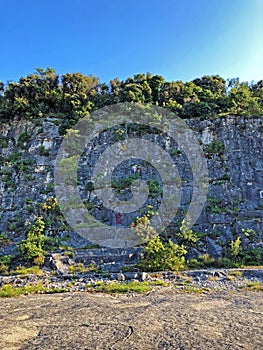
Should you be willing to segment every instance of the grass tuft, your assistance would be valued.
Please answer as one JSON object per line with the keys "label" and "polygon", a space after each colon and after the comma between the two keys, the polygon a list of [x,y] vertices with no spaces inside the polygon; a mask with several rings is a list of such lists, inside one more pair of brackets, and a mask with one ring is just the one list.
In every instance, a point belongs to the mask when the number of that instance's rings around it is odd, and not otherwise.
{"label": "grass tuft", "polygon": [[259,292],[263,292],[263,283],[259,281],[254,281],[252,282],[248,282],[244,285],[239,286],[238,288],[245,290],[255,291]]}
{"label": "grass tuft", "polygon": [[66,292],[69,290],[66,288],[51,288],[43,287],[42,283],[40,283],[36,285],[31,285],[29,284],[25,286],[21,287],[15,287],[9,284],[6,284],[0,288],[0,297],[17,297],[21,295],[30,294],[43,293],[47,294],[60,293]]}
{"label": "grass tuft", "polygon": [[34,286],[30,285],[29,285],[22,287],[13,287],[12,285],[8,284],[5,285],[0,288],[0,297],[17,297],[24,294],[29,294],[33,293],[33,294],[44,291],[43,290],[43,286],[40,282],[39,284]]}
{"label": "grass tuft", "polygon": [[43,275],[43,271],[38,267],[40,266],[34,266],[27,268],[23,266],[20,266],[10,271],[10,274],[13,275],[22,275],[24,276],[29,274],[33,274],[39,276]]}
{"label": "grass tuft", "polygon": [[101,283],[92,284],[94,285],[89,285],[87,286],[88,290],[112,294],[119,293],[127,293],[131,292],[140,293],[146,293],[152,290],[153,286],[152,286],[147,282],[142,282],[134,281],[126,283],[114,282],[106,283],[102,281],[99,282]]}

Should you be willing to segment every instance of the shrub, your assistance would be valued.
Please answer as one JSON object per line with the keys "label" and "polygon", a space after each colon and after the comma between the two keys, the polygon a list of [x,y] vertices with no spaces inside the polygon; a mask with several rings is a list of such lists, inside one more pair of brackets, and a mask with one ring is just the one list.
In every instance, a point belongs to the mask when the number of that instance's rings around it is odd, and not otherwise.
{"label": "shrub", "polygon": [[238,257],[242,262],[243,265],[263,265],[263,251],[262,247],[258,247],[260,248],[252,249],[244,249],[240,251]]}
{"label": "shrub", "polygon": [[211,143],[207,145],[205,145],[204,150],[207,155],[211,155],[216,154],[220,156],[222,156],[224,153],[225,147],[223,142],[215,140]]}
{"label": "shrub", "polygon": [[185,219],[183,219],[183,220],[178,233],[176,235],[177,241],[178,239],[179,244],[185,244],[191,246],[193,246],[199,239],[196,233],[191,230],[190,228],[190,224],[189,220]]}
{"label": "shrub", "polygon": [[18,147],[22,148],[23,149],[27,148],[25,146],[26,141],[27,142],[30,141],[30,137],[31,138],[29,133],[26,131],[24,132],[23,132],[19,135],[17,143]]}
{"label": "shrub", "polygon": [[157,234],[156,230],[152,227],[150,220],[150,214],[146,214],[141,217],[136,217],[135,221],[136,222],[132,223],[131,228],[134,233],[139,241],[139,243],[143,243],[151,239],[157,235]]}
{"label": "shrub", "polygon": [[33,260],[33,264],[39,266],[43,265],[44,263],[45,257],[44,259],[44,254],[43,254],[36,256]]}
{"label": "shrub", "polygon": [[205,255],[200,255],[198,259],[191,259],[187,261],[187,267],[191,269],[206,268],[237,268],[241,266],[241,263],[230,259],[225,257],[221,258],[215,258],[211,256],[208,254],[203,254]]}
{"label": "shrub", "polygon": [[88,244],[82,249],[99,249],[100,247],[100,245],[96,244]]}
{"label": "shrub", "polygon": [[121,178],[116,178],[112,179],[112,188],[118,193],[122,192],[120,191],[122,190],[130,188],[130,187],[134,182],[136,180],[140,178],[140,175],[138,174],[132,174],[132,175],[124,177],[125,176],[119,177]]}
{"label": "shrub", "polygon": [[41,147],[40,145],[38,149],[40,156],[43,156],[48,157],[49,155],[49,150],[47,150],[42,144]]}
{"label": "shrub", "polygon": [[171,147],[170,150],[170,152],[172,156],[178,156],[182,154],[181,150],[179,149],[178,149]]}
{"label": "shrub", "polygon": [[12,259],[11,255],[3,255],[5,256],[1,256],[0,259],[0,264],[10,265],[9,264],[11,263],[11,259]]}
{"label": "shrub", "polygon": [[221,214],[222,213],[227,212],[226,205],[221,199],[216,198],[212,197],[208,197],[207,200],[207,209],[209,213],[217,214]]}
{"label": "shrub", "polygon": [[3,246],[4,246],[10,242],[10,241],[7,235],[5,234],[7,233],[4,233],[0,234],[0,247]]}
{"label": "shrub", "polygon": [[52,251],[53,251],[59,248],[60,246],[60,242],[61,244],[62,239],[58,237],[49,237],[51,236],[45,238],[43,249],[45,250]]}
{"label": "shrub", "polygon": [[3,149],[1,148],[6,148],[8,145],[8,138],[5,136],[1,134],[0,135],[0,148]]}
{"label": "shrub", "polygon": [[79,263],[75,265],[70,265],[69,268],[69,273],[72,274],[79,273],[83,273],[87,271],[87,270],[84,265],[83,263]]}
{"label": "shrub", "polygon": [[48,211],[56,211],[58,208],[58,200],[54,197],[52,196],[46,200],[47,201],[41,204],[43,210]]}
{"label": "shrub", "polygon": [[9,271],[9,266],[4,264],[0,264],[0,276],[1,274],[4,275],[8,275]]}
{"label": "shrub", "polygon": [[159,237],[160,236],[156,236],[149,241],[143,251],[143,257],[140,266],[143,270],[148,271],[158,271],[171,270],[176,271],[183,268],[184,266],[186,251],[185,247],[174,243],[170,239],[167,243],[163,243]]}
{"label": "shrub", "polygon": [[34,224],[29,224],[27,232],[26,239],[22,241],[19,245],[19,249],[20,253],[23,257],[36,264],[38,263],[39,265],[43,264],[44,258],[44,250],[43,250],[45,239],[46,238],[44,234],[45,228],[45,223],[42,216],[40,216],[35,220]]}
{"label": "shrub", "polygon": [[247,237],[250,241],[251,242],[252,242],[256,241],[257,233],[257,232],[252,229],[242,229],[242,232],[246,238]]}
{"label": "shrub", "polygon": [[11,262],[12,258],[11,255],[5,255],[0,257],[0,274],[8,274],[9,269]]}
{"label": "shrub", "polygon": [[243,275],[242,271],[237,270],[234,270],[230,271],[228,275],[236,277],[242,277]]}
{"label": "shrub", "polygon": [[239,235],[236,240],[232,241],[231,242],[231,255],[235,258],[237,257],[241,249],[241,238]]}
{"label": "shrub", "polygon": [[149,195],[153,197],[154,198],[155,198],[161,195],[162,194],[162,190],[160,185],[157,180],[153,179],[147,182],[149,191]]}

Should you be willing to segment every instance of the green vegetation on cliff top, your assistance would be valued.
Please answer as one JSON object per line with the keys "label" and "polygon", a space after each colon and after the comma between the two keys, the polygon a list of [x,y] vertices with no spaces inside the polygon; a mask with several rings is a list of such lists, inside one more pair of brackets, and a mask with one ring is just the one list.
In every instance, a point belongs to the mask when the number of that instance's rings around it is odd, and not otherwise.
{"label": "green vegetation on cliff top", "polygon": [[177,114],[180,118],[201,117],[208,117],[227,114],[254,116],[263,115],[263,80],[251,83],[241,82],[238,78],[226,80],[218,75],[204,76],[188,82],[177,81],[167,82],[161,75],[143,74],[137,74],[122,81],[117,78],[111,80],[108,84],[100,82],[98,77],[90,75],[86,76],[80,73],[70,73],[60,76],[51,68],[44,69],[38,68],[36,72],[20,78],[18,82],[9,82],[6,86],[0,81],[0,121],[8,121],[15,117],[34,119],[44,117],[58,117],[68,126],[73,125],[78,119],[87,115],[92,111],[108,105],[124,102],[147,103],[165,107]]}

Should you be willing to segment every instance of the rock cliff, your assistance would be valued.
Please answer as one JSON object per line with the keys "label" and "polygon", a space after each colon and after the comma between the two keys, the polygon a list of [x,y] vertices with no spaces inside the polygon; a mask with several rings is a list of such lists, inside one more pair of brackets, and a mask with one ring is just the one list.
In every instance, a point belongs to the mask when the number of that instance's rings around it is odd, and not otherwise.
{"label": "rock cliff", "polygon": [[[238,235],[242,237],[242,244],[252,248],[262,244],[263,228],[263,117],[243,117],[230,115],[223,117],[203,120],[195,118],[187,120],[188,124],[198,137],[206,155],[209,172],[209,191],[206,205],[193,229],[203,234],[203,245],[202,249],[215,256],[221,256],[223,247]],[[47,118],[35,120],[13,120],[0,125],[1,168],[0,191],[0,233],[6,233],[12,243],[16,243],[24,238],[26,221],[41,213],[45,214],[45,206],[54,198],[54,176],[53,172],[56,156],[63,137],[59,133],[59,118]],[[80,189],[83,199],[89,197],[92,203],[90,207],[91,212],[95,217],[108,225],[114,225],[118,224],[129,225],[140,212],[139,210],[129,216],[117,217],[115,213],[106,209],[92,197],[92,188],[89,188],[89,175],[96,159],[87,159],[85,164],[85,156],[80,168]],[[182,196],[179,210],[167,231],[169,236],[173,236],[178,228],[191,198],[192,189],[191,184],[191,173],[184,155],[180,150],[174,150],[173,156],[179,171],[182,183]],[[57,211],[46,216],[48,234],[62,237],[68,240],[68,244],[77,247],[83,247],[88,243],[69,227],[61,214]],[[162,197],[161,191],[154,181],[159,182],[158,174],[148,170],[146,165],[138,160],[136,166],[145,167],[144,173],[152,188],[152,192],[147,201],[147,205],[152,205],[156,210]],[[116,173],[115,186],[125,201],[129,196],[129,191],[123,191],[121,187],[121,178],[131,176],[131,169],[134,164],[126,163]],[[12,244],[5,248],[5,253],[11,252],[16,246]],[[99,141],[94,146],[96,151],[101,151],[102,147]],[[105,140],[106,134],[101,136]]]}

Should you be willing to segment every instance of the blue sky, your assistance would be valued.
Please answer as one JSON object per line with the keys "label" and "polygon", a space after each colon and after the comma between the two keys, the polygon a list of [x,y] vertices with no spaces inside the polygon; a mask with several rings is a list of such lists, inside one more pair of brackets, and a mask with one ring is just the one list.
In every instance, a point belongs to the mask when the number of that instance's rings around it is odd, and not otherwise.
{"label": "blue sky", "polygon": [[47,0],[43,1],[29,0],[0,0],[1,26],[0,81],[15,80],[34,71],[36,67],[53,67],[58,73],[77,72],[96,75],[105,83],[116,77],[124,79],[134,74],[149,72],[162,75],[168,80],[179,80],[188,81],[206,74],[218,74],[226,78],[240,77],[243,81],[259,80],[263,78],[263,0],[85,0]]}

